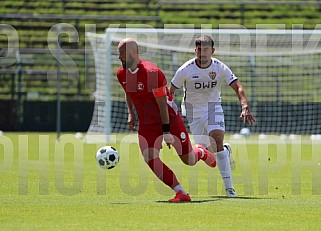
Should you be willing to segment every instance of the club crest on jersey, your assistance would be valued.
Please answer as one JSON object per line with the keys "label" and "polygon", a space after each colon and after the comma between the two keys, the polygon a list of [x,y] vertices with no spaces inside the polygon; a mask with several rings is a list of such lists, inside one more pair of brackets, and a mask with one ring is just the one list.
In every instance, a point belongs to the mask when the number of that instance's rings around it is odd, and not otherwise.
{"label": "club crest on jersey", "polygon": [[181,132],[180,137],[183,143],[184,142],[185,142],[187,137],[185,133],[183,132]]}
{"label": "club crest on jersey", "polygon": [[139,91],[143,91],[144,87],[144,84],[142,82],[138,82],[137,87],[137,88]]}
{"label": "club crest on jersey", "polygon": [[209,73],[209,77],[213,80],[214,80],[216,76],[216,72],[212,71],[210,72]]}

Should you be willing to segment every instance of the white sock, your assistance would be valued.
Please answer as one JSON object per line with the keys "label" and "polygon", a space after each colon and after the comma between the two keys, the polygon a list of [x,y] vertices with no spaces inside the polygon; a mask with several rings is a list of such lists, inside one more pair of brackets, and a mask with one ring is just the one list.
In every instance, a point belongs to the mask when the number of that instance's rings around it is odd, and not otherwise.
{"label": "white sock", "polygon": [[176,186],[172,189],[176,192],[174,193],[176,193],[181,190],[183,194],[188,194],[186,192],[180,184]]}
{"label": "white sock", "polygon": [[230,163],[228,155],[229,156],[228,150],[224,147],[224,150],[216,153],[216,159],[219,170],[226,189],[229,188],[233,188],[232,183],[232,177]]}

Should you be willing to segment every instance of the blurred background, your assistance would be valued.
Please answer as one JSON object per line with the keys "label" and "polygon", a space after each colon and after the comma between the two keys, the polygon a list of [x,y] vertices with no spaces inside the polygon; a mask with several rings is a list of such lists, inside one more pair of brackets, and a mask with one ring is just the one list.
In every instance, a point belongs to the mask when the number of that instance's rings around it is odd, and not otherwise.
{"label": "blurred background", "polygon": [[[217,29],[223,24],[235,29],[242,28],[255,29],[258,24],[283,24],[286,29],[294,29],[313,30],[318,29],[321,22],[321,1],[177,1],[141,0],[118,0],[114,1],[104,0],[42,0],[38,1],[26,0],[1,0],[0,5],[0,131],[57,131],[57,109],[61,117],[61,131],[87,131],[91,121],[94,108],[94,95],[96,84],[95,63],[92,49],[85,35],[86,32],[103,33],[111,24],[126,28],[126,24],[148,25],[155,28],[162,28],[170,24],[180,28],[201,28],[205,23],[208,28]],[[307,133],[321,134],[321,111],[320,96],[313,97],[309,103],[306,95],[302,98],[297,98],[289,104],[291,97],[284,100],[275,99],[262,109],[257,124],[254,128],[257,132]],[[228,104],[229,108],[226,112],[227,121],[235,121],[239,111],[236,95],[232,104]],[[121,132],[126,131],[126,115],[120,113],[124,118],[113,123],[112,131]],[[321,81],[313,82],[313,87],[303,88],[302,92],[311,92],[317,96]],[[313,72],[309,74],[311,78],[319,78],[321,66],[316,64]],[[239,131],[242,127],[241,122],[228,127],[227,132]],[[280,118],[276,121],[267,120],[263,116],[270,116]],[[289,91],[293,91],[300,96],[300,88],[292,89],[290,85]],[[300,121],[288,121],[293,117],[299,117]],[[320,64],[319,55],[313,61]],[[244,83],[246,85],[254,79],[246,79]],[[281,125],[285,120],[287,124],[283,130]],[[113,103],[113,108],[118,105],[118,101]],[[125,126],[118,127],[122,120]],[[233,62],[229,65],[233,70]],[[308,110],[309,115],[303,114]],[[275,129],[269,130],[272,125]],[[118,112],[114,117],[120,116]],[[309,121],[307,126],[304,121]]]}

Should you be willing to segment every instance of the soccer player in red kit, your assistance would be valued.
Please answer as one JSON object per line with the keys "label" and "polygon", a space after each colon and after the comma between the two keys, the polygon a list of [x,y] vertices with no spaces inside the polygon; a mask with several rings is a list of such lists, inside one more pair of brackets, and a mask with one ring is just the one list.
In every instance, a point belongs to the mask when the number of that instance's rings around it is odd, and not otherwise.
{"label": "soccer player in red kit", "polygon": [[140,148],[145,161],[157,177],[165,184],[174,190],[176,194],[174,198],[169,200],[169,202],[190,202],[191,198],[180,184],[172,170],[162,162],[159,156],[159,152],[162,147],[163,138],[169,148],[173,146],[183,162],[188,165],[195,165],[201,158],[208,166],[213,167],[217,166],[215,156],[201,145],[192,146],[182,118],[177,111],[177,107],[172,98],[170,97],[165,76],[159,68],[153,63],[139,58],[137,41],[127,38],[120,42],[118,46],[119,56],[122,65],[117,72],[117,77],[125,92],[126,101],[128,108],[128,123],[129,127],[132,131],[136,130],[135,125],[136,120],[134,110],[135,109],[138,115],[139,125],[138,135]]}

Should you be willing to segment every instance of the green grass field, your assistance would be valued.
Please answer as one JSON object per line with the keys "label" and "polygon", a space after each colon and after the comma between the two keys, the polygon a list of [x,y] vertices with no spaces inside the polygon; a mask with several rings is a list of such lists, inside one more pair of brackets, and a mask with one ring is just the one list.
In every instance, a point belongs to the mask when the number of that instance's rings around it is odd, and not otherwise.
{"label": "green grass field", "polygon": [[225,198],[218,169],[209,169],[203,162],[192,167],[184,166],[174,152],[165,146],[161,157],[174,171],[182,184],[191,195],[193,203],[171,204],[165,202],[175,194],[154,177],[140,155],[136,142],[135,135],[115,135],[111,144],[119,151],[121,156],[119,165],[112,170],[104,171],[97,166],[95,160],[95,152],[102,144],[86,144],[72,134],[63,134],[59,143],[57,143],[55,134],[35,133],[5,133],[0,138],[0,230],[210,230],[321,230],[321,170],[320,141],[312,143],[308,137],[300,137],[296,141],[282,140],[275,135],[261,141],[255,134],[249,138],[234,139],[231,135],[226,138],[232,145],[237,162],[237,167],[233,174],[234,185],[240,197],[236,199]]}

